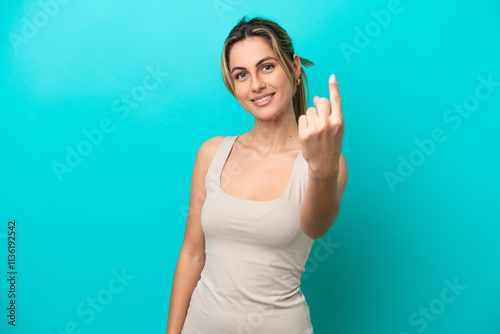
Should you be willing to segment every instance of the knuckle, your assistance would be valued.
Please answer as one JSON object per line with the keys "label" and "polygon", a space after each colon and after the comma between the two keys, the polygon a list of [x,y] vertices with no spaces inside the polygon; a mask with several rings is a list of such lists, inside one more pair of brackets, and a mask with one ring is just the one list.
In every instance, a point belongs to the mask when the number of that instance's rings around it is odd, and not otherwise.
{"label": "knuckle", "polygon": [[306,115],[307,113],[308,115],[316,111],[317,110],[313,107],[309,107],[306,111]]}
{"label": "knuckle", "polygon": [[336,128],[343,127],[344,123],[343,117],[339,116],[333,116],[331,120],[330,125],[332,128]]}

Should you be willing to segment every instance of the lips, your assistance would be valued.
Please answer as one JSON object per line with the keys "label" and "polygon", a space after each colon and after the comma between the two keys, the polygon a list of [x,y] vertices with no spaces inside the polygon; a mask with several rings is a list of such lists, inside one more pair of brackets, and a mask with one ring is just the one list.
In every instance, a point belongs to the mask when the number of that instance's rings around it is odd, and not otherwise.
{"label": "lips", "polygon": [[256,97],[253,99],[250,100],[254,102],[268,96],[272,96],[276,93],[269,93],[271,94],[266,94],[260,95]]}
{"label": "lips", "polygon": [[264,107],[268,105],[273,101],[275,93],[271,93],[273,94],[267,94],[269,95],[262,97],[265,99],[259,102],[253,101],[252,101],[255,106],[260,107]]}

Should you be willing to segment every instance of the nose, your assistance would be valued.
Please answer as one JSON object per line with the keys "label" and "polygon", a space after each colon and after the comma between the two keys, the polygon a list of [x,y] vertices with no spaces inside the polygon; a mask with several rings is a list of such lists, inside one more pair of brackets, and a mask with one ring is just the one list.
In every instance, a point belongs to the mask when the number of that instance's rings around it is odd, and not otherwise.
{"label": "nose", "polygon": [[259,75],[254,75],[253,74],[252,79],[251,87],[253,91],[259,91],[266,86],[264,82],[260,77]]}

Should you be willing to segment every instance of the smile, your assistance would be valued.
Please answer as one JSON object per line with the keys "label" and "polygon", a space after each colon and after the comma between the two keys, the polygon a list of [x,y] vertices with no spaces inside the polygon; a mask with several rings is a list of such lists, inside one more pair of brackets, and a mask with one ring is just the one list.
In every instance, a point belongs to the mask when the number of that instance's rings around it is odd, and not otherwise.
{"label": "smile", "polygon": [[264,106],[270,103],[273,98],[273,97],[275,93],[273,93],[271,94],[266,96],[266,97],[256,100],[252,101],[258,106]]}

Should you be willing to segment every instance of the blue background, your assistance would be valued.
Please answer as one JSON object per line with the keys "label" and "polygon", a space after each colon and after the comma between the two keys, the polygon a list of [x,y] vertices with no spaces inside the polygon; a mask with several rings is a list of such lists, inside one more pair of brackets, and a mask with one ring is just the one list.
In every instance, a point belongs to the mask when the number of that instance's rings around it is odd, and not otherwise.
{"label": "blue background", "polygon": [[[480,79],[500,82],[500,4],[495,1],[401,1],[385,25],[376,24],[374,13],[391,8],[391,1],[160,1],[70,1],[55,7],[52,0],[2,2],[0,13],[1,47],[0,184],[0,239],[2,276],[1,283],[1,333],[72,333],[118,333],[165,333],[172,280],[186,221],[192,170],[199,145],[215,135],[237,135],[251,130],[253,119],[226,90],[221,79],[220,56],[224,40],[241,15],[262,15],[281,24],[291,36],[297,53],[317,64],[307,70],[311,95],[328,96],[328,76],[337,74],[345,121],[343,148],[350,172],[338,219],[327,235],[315,241],[302,278],[302,289],[310,307],[315,333],[500,333],[500,296],[498,188],[500,85],[485,88]],[[7,221],[16,220],[17,243],[16,328],[7,325]],[[53,165],[66,164],[68,152],[79,148],[88,154],[59,176]],[[162,73],[154,89],[144,89],[143,80],[153,68]],[[451,116],[449,109],[469,102],[470,116]],[[440,130],[432,150],[425,152],[417,143],[428,142]],[[415,165],[407,174],[398,169],[404,159]],[[121,96],[136,96],[134,107],[126,108]],[[94,133],[95,145],[85,146],[85,132]],[[454,294],[445,288],[456,281],[462,288]],[[401,177],[391,186],[387,173]],[[89,303],[96,298],[99,311],[92,311]],[[348,47],[357,49],[349,54],[342,50]],[[427,318],[419,312],[430,308]],[[363,41],[360,31],[370,34]],[[101,125],[107,132],[96,133]]]}

